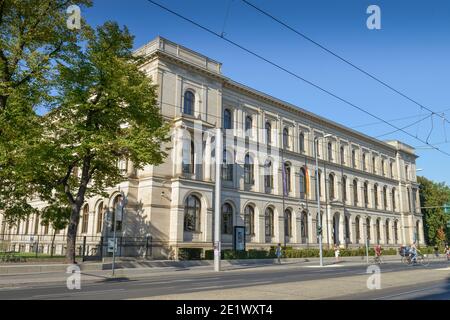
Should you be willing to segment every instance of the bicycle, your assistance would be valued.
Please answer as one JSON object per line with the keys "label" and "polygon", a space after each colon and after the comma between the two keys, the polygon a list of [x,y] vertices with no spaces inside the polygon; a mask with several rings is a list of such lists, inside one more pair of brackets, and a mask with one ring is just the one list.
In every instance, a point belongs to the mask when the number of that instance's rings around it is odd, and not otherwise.
{"label": "bicycle", "polygon": [[373,261],[374,264],[379,264],[380,266],[383,262],[382,258],[380,257],[382,256],[374,256]]}
{"label": "bicycle", "polygon": [[410,266],[417,264],[419,264],[423,266],[427,266],[429,265],[429,261],[427,257],[424,255],[420,253],[418,253],[417,252],[416,257],[414,262],[410,254],[402,257],[402,263],[404,263]]}

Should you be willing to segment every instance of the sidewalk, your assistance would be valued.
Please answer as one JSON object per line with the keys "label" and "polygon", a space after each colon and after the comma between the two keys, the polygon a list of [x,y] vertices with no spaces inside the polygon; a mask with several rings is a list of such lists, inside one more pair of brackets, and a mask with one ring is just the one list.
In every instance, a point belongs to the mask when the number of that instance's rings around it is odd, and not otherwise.
{"label": "sidewalk", "polygon": [[[182,269],[198,267],[213,266],[213,260],[171,261],[173,260],[148,260],[124,258],[117,258],[115,265],[115,269],[128,269],[145,268],[155,270],[160,268],[164,269],[171,268]],[[9,264],[0,264],[0,277],[4,275],[42,273],[55,272],[65,272],[68,265],[64,263],[20,263],[15,264],[11,263]],[[221,262],[223,267],[269,265],[276,264],[276,259],[243,259],[241,260],[222,260]],[[81,271],[89,271],[112,270],[112,261],[110,257],[100,262],[84,262],[79,264]],[[283,263],[319,263],[319,258],[290,258],[288,259],[282,259]],[[341,262],[353,262],[366,263],[366,256],[355,256],[353,257],[341,257]],[[386,261],[400,261],[400,256],[386,256],[382,258]],[[324,263],[334,263],[335,257],[323,257]],[[369,257],[369,263],[372,261],[373,257]]]}

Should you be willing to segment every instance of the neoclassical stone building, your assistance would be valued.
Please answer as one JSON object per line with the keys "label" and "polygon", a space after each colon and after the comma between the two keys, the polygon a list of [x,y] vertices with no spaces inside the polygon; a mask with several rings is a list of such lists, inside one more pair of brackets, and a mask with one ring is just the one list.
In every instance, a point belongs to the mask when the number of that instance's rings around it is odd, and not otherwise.
{"label": "neoclassical stone building", "polygon": [[[234,226],[245,226],[247,248],[264,248],[280,243],[295,247],[317,247],[318,211],[322,213],[323,239],[325,246],[336,243],[343,247],[362,247],[367,236],[372,247],[377,242],[387,247],[418,242],[424,244],[422,215],[420,210],[414,148],[398,141],[380,141],[229,79],[221,73],[221,64],[207,57],[165,39],[159,37],[136,51],[150,58],[144,69],[158,86],[158,100],[162,114],[173,126],[169,155],[164,164],[137,171],[129,161],[121,161],[120,165],[129,179],[109,191],[109,198],[89,198],[81,214],[80,235],[89,235],[93,246],[100,236],[110,236],[110,228],[106,213],[114,208],[119,191],[124,192],[128,200],[119,234],[128,237],[152,236],[163,244],[157,255],[167,256],[178,247],[212,248],[215,168],[215,145],[214,128],[223,128],[226,143],[223,151],[222,182],[222,248],[231,248]],[[39,217],[30,217],[29,221],[9,230],[4,223],[1,233],[29,234],[52,234],[51,230],[39,224]],[[314,148],[316,142],[319,161],[320,211],[317,207]],[[37,200],[35,206],[45,206]]]}

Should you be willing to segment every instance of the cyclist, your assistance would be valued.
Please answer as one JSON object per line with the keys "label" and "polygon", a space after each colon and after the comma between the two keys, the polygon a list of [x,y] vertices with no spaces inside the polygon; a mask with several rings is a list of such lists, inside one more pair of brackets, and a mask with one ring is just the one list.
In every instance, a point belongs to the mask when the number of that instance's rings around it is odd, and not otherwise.
{"label": "cyclist", "polygon": [[414,241],[411,246],[409,251],[410,255],[411,262],[416,263],[417,261],[417,255],[418,251],[416,245],[416,244]]}
{"label": "cyclist", "polygon": [[381,257],[382,252],[382,248],[380,244],[379,244],[377,245],[376,245],[375,249],[375,253],[376,257]]}
{"label": "cyclist", "polygon": [[377,244],[375,247],[375,261],[380,261],[381,263],[381,260],[382,248],[380,244]]}

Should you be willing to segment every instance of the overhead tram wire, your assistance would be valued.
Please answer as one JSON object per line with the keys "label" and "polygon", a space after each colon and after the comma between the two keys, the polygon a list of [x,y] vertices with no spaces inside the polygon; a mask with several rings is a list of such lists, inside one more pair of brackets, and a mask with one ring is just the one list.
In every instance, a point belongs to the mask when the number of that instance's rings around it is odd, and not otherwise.
{"label": "overhead tram wire", "polygon": [[406,99],[423,108],[430,112],[431,114],[439,116],[447,122],[450,123],[450,121],[443,116],[415,100],[399,90],[393,87],[384,81],[372,74],[359,67],[347,59],[329,49],[291,26],[277,18],[268,12],[258,7],[250,2],[246,0],[240,0],[244,3],[258,11],[262,14],[270,18],[303,38],[317,46],[328,53],[359,71],[369,77],[381,84],[392,91],[398,94]]}
{"label": "overhead tram wire", "polygon": [[358,110],[398,130],[403,132],[409,136],[419,141],[428,145],[434,149],[450,157],[450,153],[447,152],[438,148],[408,132],[392,124],[378,116],[353,103],[322,87],[306,79],[292,71],[278,64],[243,46],[235,42],[200,24],[191,19],[184,16],[179,13],[172,10],[164,6],[159,3],[152,0],[147,0],[147,1],[176,16],[221,39],[244,51],[273,66],[308,84],[313,87]]}

